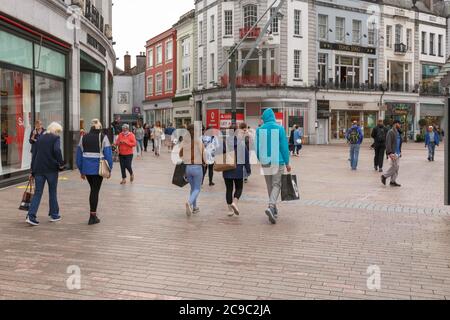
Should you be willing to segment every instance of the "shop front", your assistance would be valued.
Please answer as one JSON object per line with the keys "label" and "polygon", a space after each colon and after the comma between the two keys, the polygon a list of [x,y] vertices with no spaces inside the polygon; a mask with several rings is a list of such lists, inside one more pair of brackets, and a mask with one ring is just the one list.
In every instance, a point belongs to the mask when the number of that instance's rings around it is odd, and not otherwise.
{"label": "shop front", "polygon": [[31,164],[31,158],[29,138],[34,126],[35,120],[41,120],[45,128],[52,122],[59,122],[65,130],[61,135],[62,149],[66,156],[71,149],[67,147],[69,135],[65,118],[67,114],[67,85],[68,55],[70,51],[70,46],[63,43],[57,44],[56,39],[52,42],[36,38],[27,32],[0,22],[0,121],[1,143],[0,184],[7,183],[16,179],[20,179],[27,174]]}
{"label": "shop front", "polygon": [[370,137],[372,129],[377,125],[377,120],[380,114],[380,111],[377,103],[373,102],[356,102],[334,101],[330,101],[331,115],[330,121],[331,123],[331,140],[344,140],[348,129],[352,127],[353,122],[356,121],[361,128],[362,126],[363,132],[365,137]]}
{"label": "shop front", "polygon": [[415,117],[416,103],[392,102],[386,102],[385,104],[386,106],[385,121],[389,126],[393,121],[397,120],[401,121],[402,125],[401,129],[403,138],[406,141],[414,139],[415,127],[414,121]]}
{"label": "shop front", "polygon": [[420,119],[424,119],[426,120],[428,125],[432,125],[436,127],[437,128],[444,128],[445,110],[445,105],[443,104],[436,104],[422,103],[420,106]]}
{"label": "shop front", "polygon": [[150,104],[144,104],[144,108],[145,122],[151,125],[155,124],[156,122],[160,121],[162,125],[168,125],[173,123],[173,105],[171,100],[167,100],[165,101],[157,101]]}
{"label": "shop front", "polygon": [[177,128],[182,128],[183,126],[187,126],[186,127],[189,125],[193,122],[193,101],[190,96],[188,98],[180,101],[174,101],[173,104],[173,125]]}

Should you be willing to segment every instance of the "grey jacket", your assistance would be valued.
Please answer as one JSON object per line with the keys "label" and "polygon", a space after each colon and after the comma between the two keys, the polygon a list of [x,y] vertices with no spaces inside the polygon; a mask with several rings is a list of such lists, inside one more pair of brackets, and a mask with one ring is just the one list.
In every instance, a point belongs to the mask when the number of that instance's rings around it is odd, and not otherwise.
{"label": "grey jacket", "polygon": [[386,142],[386,151],[387,155],[395,154],[396,153],[397,139],[398,132],[396,128],[392,128],[388,133],[387,135]]}

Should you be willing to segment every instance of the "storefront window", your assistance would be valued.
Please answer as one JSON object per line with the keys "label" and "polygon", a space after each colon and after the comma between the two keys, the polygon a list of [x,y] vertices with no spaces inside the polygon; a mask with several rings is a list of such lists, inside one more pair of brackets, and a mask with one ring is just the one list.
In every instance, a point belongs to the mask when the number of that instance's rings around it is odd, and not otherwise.
{"label": "storefront window", "polygon": [[358,88],[360,84],[360,58],[356,58],[341,56],[336,56],[336,74],[335,72],[336,85],[342,88]]}
{"label": "storefront window", "polygon": [[[35,88],[36,92],[35,99],[36,102],[35,107],[35,117],[43,122],[44,128],[53,122],[57,122],[62,125],[64,124],[64,82],[51,79],[39,76],[36,76]],[[61,149],[64,150],[63,147],[64,138],[62,134],[61,139]]]}
{"label": "storefront window", "polygon": [[5,32],[0,30],[0,44],[2,44],[0,47],[0,61],[20,66],[27,68],[32,69],[33,65],[33,47],[32,43],[28,41]]}
{"label": "storefront window", "polygon": [[101,75],[100,73],[90,72],[81,72],[80,78],[81,78],[80,86],[81,90],[97,91],[101,91]]}
{"label": "storefront window", "polygon": [[29,169],[31,162],[31,147],[28,140],[31,130],[31,75],[3,68],[0,68],[0,117],[1,149],[0,174],[8,174],[23,170]]}
{"label": "storefront window", "polygon": [[92,119],[101,119],[101,113],[100,115],[101,105],[101,97],[100,93],[89,93],[81,92],[80,111],[80,128],[86,131],[90,130],[89,125]]}
{"label": "storefront window", "polygon": [[65,55],[55,51],[39,45],[35,45],[35,70],[56,76],[58,77],[65,78],[66,74],[66,62]]}

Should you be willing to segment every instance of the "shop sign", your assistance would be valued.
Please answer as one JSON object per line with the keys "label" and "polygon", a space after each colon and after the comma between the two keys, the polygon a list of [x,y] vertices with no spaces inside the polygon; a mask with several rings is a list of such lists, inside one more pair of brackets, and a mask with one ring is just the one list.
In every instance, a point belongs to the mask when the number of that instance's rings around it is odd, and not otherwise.
{"label": "shop sign", "polygon": [[133,114],[141,114],[141,108],[139,107],[133,107]]}
{"label": "shop sign", "polygon": [[290,116],[289,119],[289,127],[291,128],[295,126],[293,125],[297,125],[302,128],[304,127],[304,117],[302,116]]}
{"label": "shop sign", "polygon": [[[231,127],[232,123],[232,114],[220,114],[220,128],[226,129]],[[237,125],[238,125],[244,122],[244,114],[236,114],[236,119]]]}
{"label": "shop sign", "polygon": [[376,48],[358,46],[356,45],[349,45],[337,43],[320,42],[320,48],[323,49],[331,50],[344,51],[358,53],[368,54],[375,55],[376,53]]}
{"label": "shop sign", "polygon": [[211,127],[216,129],[220,129],[220,113],[219,109],[210,109],[212,110],[207,110],[207,119],[206,124],[208,128]]}
{"label": "shop sign", "polygon": [[277,125],[278,124],[282,126],[284,126],[284,114],[281,112],[277,112],[279,113],[275,113]]}
{"label": "shop sign", "polygon": [[409,103],[386,103],[389,114],[400,116],[405,116],[410,114],[414,114],[415,110],[415,104]]}

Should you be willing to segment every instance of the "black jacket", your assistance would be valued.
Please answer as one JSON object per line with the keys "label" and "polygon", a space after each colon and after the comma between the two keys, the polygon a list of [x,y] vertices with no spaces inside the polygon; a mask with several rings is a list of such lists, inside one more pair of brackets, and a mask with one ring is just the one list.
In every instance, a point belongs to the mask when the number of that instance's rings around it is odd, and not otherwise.
{"label": "black jacket", "polygon": [[[376,126],[372,131],[371,137],[374,139],[374,146],[377,147],[386,147],[386,141],[388,130],[385,126],[379,127],[381,126]],[[384,138],[381,142],[378,138],[379,133],[381,130],[381,134],[385,137]]]}
{"label": "black jacket", "polygon": [[45,134],[39,138],[39,139],[34,145],[32,156],[32,160],[31,167],[33,176],[46,174],[59,172],[59,169],[64,166],[64,163],[61,150],[61,146],[60,137],[56,135],[52,134]]}

